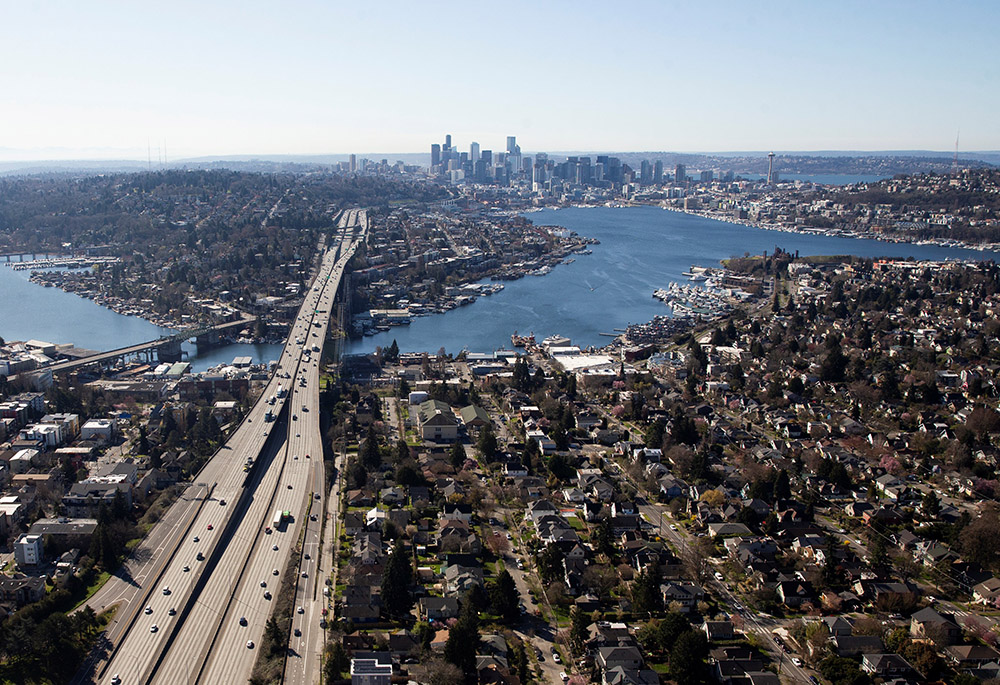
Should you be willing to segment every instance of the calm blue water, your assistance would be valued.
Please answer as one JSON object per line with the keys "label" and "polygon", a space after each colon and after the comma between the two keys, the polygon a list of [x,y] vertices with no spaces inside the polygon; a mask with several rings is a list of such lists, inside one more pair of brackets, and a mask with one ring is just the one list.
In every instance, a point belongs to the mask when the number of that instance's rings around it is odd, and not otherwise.
{"label": "calm blue water", "polygon": [[[100,351],[113,349],[156,339],[173,331],[153,324],[143,319],[118,314],[87,299],[54,287],[46,288],[29,281],[30,271],[15,271],[0,261],[0,337],[8,341],[35,339],[59,344],[72,343],[78,347]],[[231,360],[237,356],[252,356],[255,362],[265,362],[279,357],[281,345],[254,345],[236,344],[210,349],[199,355],[193,343],[185,343],[183,349],[188,353],[187,360],[192,362],[192,370],[199,371]]]}
{"label": "calm blue water", "polygon": [[652,298],[653,291],[674,281],[687,282],[682,273],[692,265],[714,266],[727,257],[772,252],[776,246],[803,255],[839,255],[909,257],[920,259],[997,259],[996,253],[768,231],[652,207],[625,208],[573,208],[535,212],[525,215],[538,225],[560,225],[601,241],[590,255],[575,255],[575,263],[557,266],[549,275],[506,282],[504,291],[444,314],[413,319],[412,324],[349,343],[347,353],[372,352],[376,346],[388,347],[395,338],[403,351],[436,351],[442,347],[453,354],[465,349],[481,353],[509,345],[511,332],[534,333],[538,339],[555,334],[566,335],[579,346],[605,346],[611,338],[600,335],[668,313],[666,306]]}
{"label": "calm blue water", "polygon": [[[560,265],[547,275],[506,282],[504,291],[442,315],[415,318],[412,324],[347,344],[346,353],[367,353],[396,339],[402,351],[486,351],[509,346],[511,332],[534,333],[539,339],[554,334],[566,335],[580,346],[602,346],[611,340],[601,335],[669,312],[651,293],[673,281],[687,282],[682,273],[692,265],[714,266],[727,257],[774,251],[775,245],[804,256],[837,254],[870,257],[913,257],[919,259],[997,259],[997,253],[767,231],[652,207],[628,208],[575,208],[537,212],[526,215],[538,225],[560,225],[601,241],[590,255],[576,255],[574,264]],[[35,338],[56,343],[70,342],[89,349],[105,350],[153,339],[170,332],[141,319],[119,315],[79,296],[29,283],[27,272],[15,272],[0,264],[0,336],[8,340]],[[274,360],[280,353],[281,345],[231,345],[210,350],[197,357],[194,345],[186,344],[195,371],[229,361],[238,356],[251,356],[257,362]]]}

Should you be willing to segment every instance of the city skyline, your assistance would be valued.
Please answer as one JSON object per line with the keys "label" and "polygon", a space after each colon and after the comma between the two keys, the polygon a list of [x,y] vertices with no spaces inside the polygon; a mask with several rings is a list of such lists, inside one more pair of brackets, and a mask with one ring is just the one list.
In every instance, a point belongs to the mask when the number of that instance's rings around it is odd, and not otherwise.
{"label": "city skyline", "polygon": [[1000,103],[990,46],[1000,9],[992,3],[971,1],[940,6],[930,3],[765,4],[762,8],[725,1],[710,8],[638,3],[624,12],[596,3],[534,5],[516,2],[493,8],[443,2],[432,8],[391,2],[377,10],[347,5],[303,2],[282,6],[178,3],[167,8],[96,6],[18,6],[8,10],[0,48],[6,87],[0,97],[0,161],[47,159],[177,159],[204,156],[404,153],[427,152],[427,142],[447,130],[464,146],[475,140],[485,149],[501,150],[507,135],[517,135],[525,152],[582,150],[712,152],[748,150],[953,150],[999,150],[1000,133],[992,122]]}

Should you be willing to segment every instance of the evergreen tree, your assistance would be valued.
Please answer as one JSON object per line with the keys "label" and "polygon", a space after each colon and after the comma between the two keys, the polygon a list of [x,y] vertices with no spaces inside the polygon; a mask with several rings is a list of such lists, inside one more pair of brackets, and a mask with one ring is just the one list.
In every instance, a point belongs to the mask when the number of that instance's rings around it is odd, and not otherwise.
{"label": "evergreen tree", "polygon": [[573,607],[570,617],[571,621],[569,636],[570,644],[575,655],[580,655],[584,653],[586,643],[589,636],[588,628],[590,621],[588,616],[577,607]]}
{"label": "evergreen tree", "polygon": [[778,473],[775,481],[773,493],[776,500],[785,500],[791,498],[790,480],[787,472],[785,469],[781,469]]}
{"label": "evergreen tree", "polygon": [[451,445],[449,453],[449,461],[456,469],[461,467],[464,463],[467,457],[463,444],[457,441]]}
{"label": "evergreen tree", "polygon": [[381,464],[381,454],[374,428],[369,428],[366,438],[360,448],[360,458],[365,467],[369,469],[377,469]]}
{"label": "evergreen tree", "polygon": [[406,554],[401,540],[397,540],[383,571],[381,587],[381,594],[384,610],[394,616],[405,616],[412,607],[413,601],[410,592],[413,576],[409,559]]}
{"label": "evergreen tree", "polygon": [[150,452],[150,445],[147,436],[145,425],[140,425],[139,430],[139,437],[137,446],[139,454],[144,455],[148,455]]}
{"label": "evergreen tree", "polygon": [[509,572],[505,568],[498,575],[490,587],[489,594],[491,612],[499,616],[504,623],[509,625],[514,623],[519,617],[519,608],[520,598],[514,580]]}
{"label": "evergreen tree", "polygon": [[670,660],[670,674],[679,685],[696,685],[705,681],[705,661],[708,655],[708,640],[703,632],[692,630],[687,630],[678,637],[671,651]]}
{"label": "evergreen tree", "polygon": [[491,461],[497,451],[498,447],[497,439],[490,425],[486,425],[481,430],[477,442],[477,447],[487,462]]}
{"label": "evergreen tree", "polygon": [[446,660],[462,669],[467,682],[475,682],[476,655],[479,647],[480,636],[478,618],[477,613],[471,602],[465,602],[458,620],[450,630],[448,639],[445,645],[444,656]]}
{"label": "evergreen tree", "polygon": [[643,570],[638,574],[633,582],[631,590],[633,604],[637,612],[648,613],[661,611],[663,607],[662,596],[659,589],[658,572],[654,570]]}

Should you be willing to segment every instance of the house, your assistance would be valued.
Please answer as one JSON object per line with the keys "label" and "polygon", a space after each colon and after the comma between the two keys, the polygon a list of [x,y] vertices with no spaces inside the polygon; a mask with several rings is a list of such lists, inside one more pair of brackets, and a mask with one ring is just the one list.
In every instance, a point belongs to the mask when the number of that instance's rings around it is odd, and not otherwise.
{"label": "house", "polygon": [[660,679],[656,672],[650,669],[629,669],[623,666],[616,666],[603,671],[601,685],[659,685]]}
{"label": "house", "polygon": [[559,510],[554,503],[548,500],[536,500],[528,503],[528,516],[536,525],[544,516],[559,516]]}
{"label": "house", "polygon": [[0,575],[0,603],[18,607],[41,600],[45,594],[45,578],[36,576],[29,577]]}
{"label": "house", "polygon": [[420,616],[426,620],[443,620],[459,616],[459,604],[457,599],[453,597],[421,597],[418,603],[418,608]]}
{"label": "house", "polygon": [[1000,661],[1000,652],[993,648],[985,645],[951,645],[944,650],[949,661],[959,669],[978,667],[991,662]]}
{"label": "house", "polygon": [[911,665],[901,655],[881,653],[882,654],[863,654],[861,666],[862,670],[874,676],[885,678],[904,677],[913,672]]}
{"label": "house", "polygon": [[351,685],[391,685],[393,668],[391,654],[387,652],[356,652],[351,661],[350,671],[351,675]]}
{"label": "house", "polygon": [[912,637],[922,639],[929,639],[938,644],[943,645],[954,644],[960,641],[962,636],[962,630],[951,614],[941,614],[931,607],[927,607],[911,615],[910,633]]}
{"label": "house", "polygon": [[701,628],[706,635],[709,641],[728,640],[735,638],[735,628],[732,622],[727,620],[721,621],[705,621]]}
{"label": "house", "polygon": [[643,656],[635,646],[609,646],[598,648],[595,661],[599,668],[604,671],[617,667],[633,670],[639,669],[643,664]]}
{"label": "house", "polygon": [[884,644],[881,638],[877,636],[862,636],[842,635],[840,636],[834,636],[831,640],[834,652],[839,656],[844,657],[855,657],[864,654],[877,654],[885,652]]}
{"label": "house", "polygon": [[419,427],[421,438],[425,440],[436,441],[455,441],[458,436],[459,421],[452,409],[447,403],[437,400],[428,400],[418,405],[417,420]]}
{"label": "house", "polygon": [[829,631],[830,635],[834,637],[843,636],[851,636],[853,628],[852,623],[846,618],[842,616],[827,617],[822,619]]}
{"label": "house", "polygon": [[1000,594],[1000,578],[993,577],[974,586],[972,595],[974,601],[981,604],[988,605],[995,605]]}
{"label": "house", "polygon": [[708,526],[710,533],[713,537],[721,536],[722,537],[747,537],[753,535],[752,531],[745,525],[741,523],[720,522],[722,523],[710,523]]}
{"label": "house", "polygon": [[492,421],[488,413],[482,408],[476,405],[470,405],[460,409],[460,415],[465,426],[469,426],[479,428],[492,425]]}
{"label": "house", "polygon": [[660,588],[663,598],[664,605],[669,607],[680,606],[677,610],[681,613],[687,613],[693,610],[699,600],[703,599],[705,594],[704,589],[694,583],[684,582],[677,583],[671,582],[672,583],[662,584]]}

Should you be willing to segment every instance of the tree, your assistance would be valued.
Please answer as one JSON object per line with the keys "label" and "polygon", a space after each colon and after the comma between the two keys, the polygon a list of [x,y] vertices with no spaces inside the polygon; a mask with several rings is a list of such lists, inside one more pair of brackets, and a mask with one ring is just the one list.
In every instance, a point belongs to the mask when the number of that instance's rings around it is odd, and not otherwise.
{"label": "tree", "polygon": [[578,607],[574,606],[570,615],[571,622],[569,634],[570,645],[575,655],[579,655],[584,652],[586,643],[589,637],[589,627],[590,621],[588,616]]}
{"label": "tree", "polygon": [[381,586],[381,592],[383,607],[390,615],[398,617],[405,616],[412,607],[413,601],[410,592],[413,576],[409,558],[405,551],[401,540],[397,540],[384,569]]}
{"label": "tree", "polygon": [[489,594],[491,612],[499,616],[503,622],[509,625],[514,623],[519,617],[519,612],[520,597],[514,580],[509,572],[504,568],[490,585]]}
{"label": "tree", "polygon": [[326,644],[324,651],[324,676],[326,680],[332,682],[340,679],[342,674],[349,668],[350,660],[342,644],[339,640],[332,640]]}
{"label": "tree", "polygon": [[397,441],[395,453],[395,460],[397,464],[402,463],[409,459],[411,455],[410,452],[410,448],[408,444],[405,440],[401,439]]}
{"label": "tree", "polygon": [[360,457],[363,464],[370,469],[377,469],[381,463],[381,454],[374,428],[369,428],[366,438],[360,448]]}
{"label": "tree", "polygon": [[563,565],[564,555],[559,546],[554,543],[550,543],[538,554],[536,559],[539,573],[543,581],[550,583],[563,578],[564,569]]}
{"label": "tree", "polygon": [[1000,512],[995,504],[988,503],[981,506],[981,515],[962,530],[960,534],[961,547],[964,557],[985,567],[992,567],[997,561],[1000,550]]}
{"label": "tree", "polygon": [[695,685],[704,681],[705,677],[705,661],[708,655],[708,640],[704,633],[689,629],[678,636],[671,651],[670,660],[670,674],[679,685]]}
{"label": "tree", "polygon": [[458,620],[449,632],[449,636],[445,645],[444,656],[446,660],[461,669],[465,675],[467,682],[475,678],[476,655],[479,645],[480,638],[477,612],[471,602],[465,602]]}
{"label": "tree", "polygon": [[645,569],[638,574],[633,582],[631,590],[633,604],[637,612],[649,613],[660,611],[663,607],[663,602],[659,587],[658,571]]}
{"label": "tree", "polygon": [[139,454],[144,455],[148,455],[150,452],[150,445],[147,436],[145,424],[139,426],[139,437],[137,446]]}
{"label": "tree", "polygon": [[490,425],[486,425],[481,430],[477,442],[477,448],[487,462],[491,461],[498,449],[498,445],[496,437]]}
{"label": "tree", "polygon": [[422,665],[424,674],[420,682],[430,685],[453,685],[460,682],[463,677],[462,669],[453,663],[439,658],[434,658]]}
{"label": "tree", "polygon": [[921,509],[926,518],[935,519],[940,514],[941,508],[940,501],[936,493],[932,490],[928,490],[921,500]]}
{"label": "tree", "polygon": [[449,454],[449,463],[457,469],[462,467],[467,457],[465,449],[461,442],[456,441],[451,446]]}
{"label": "tree", "polygon": [[845,657],[829,656],[820,663],[819,671],[834,685],[867,685],[872,682],[868,675],[861,670],[857,662],[852,659]]}
{"label": "tree", "polygon": [[785,469],[781,469],[778,473],[774,485],[773,494],[775,499],[778,500],[789,499],[791,496],[790,480],[787,472]]}

